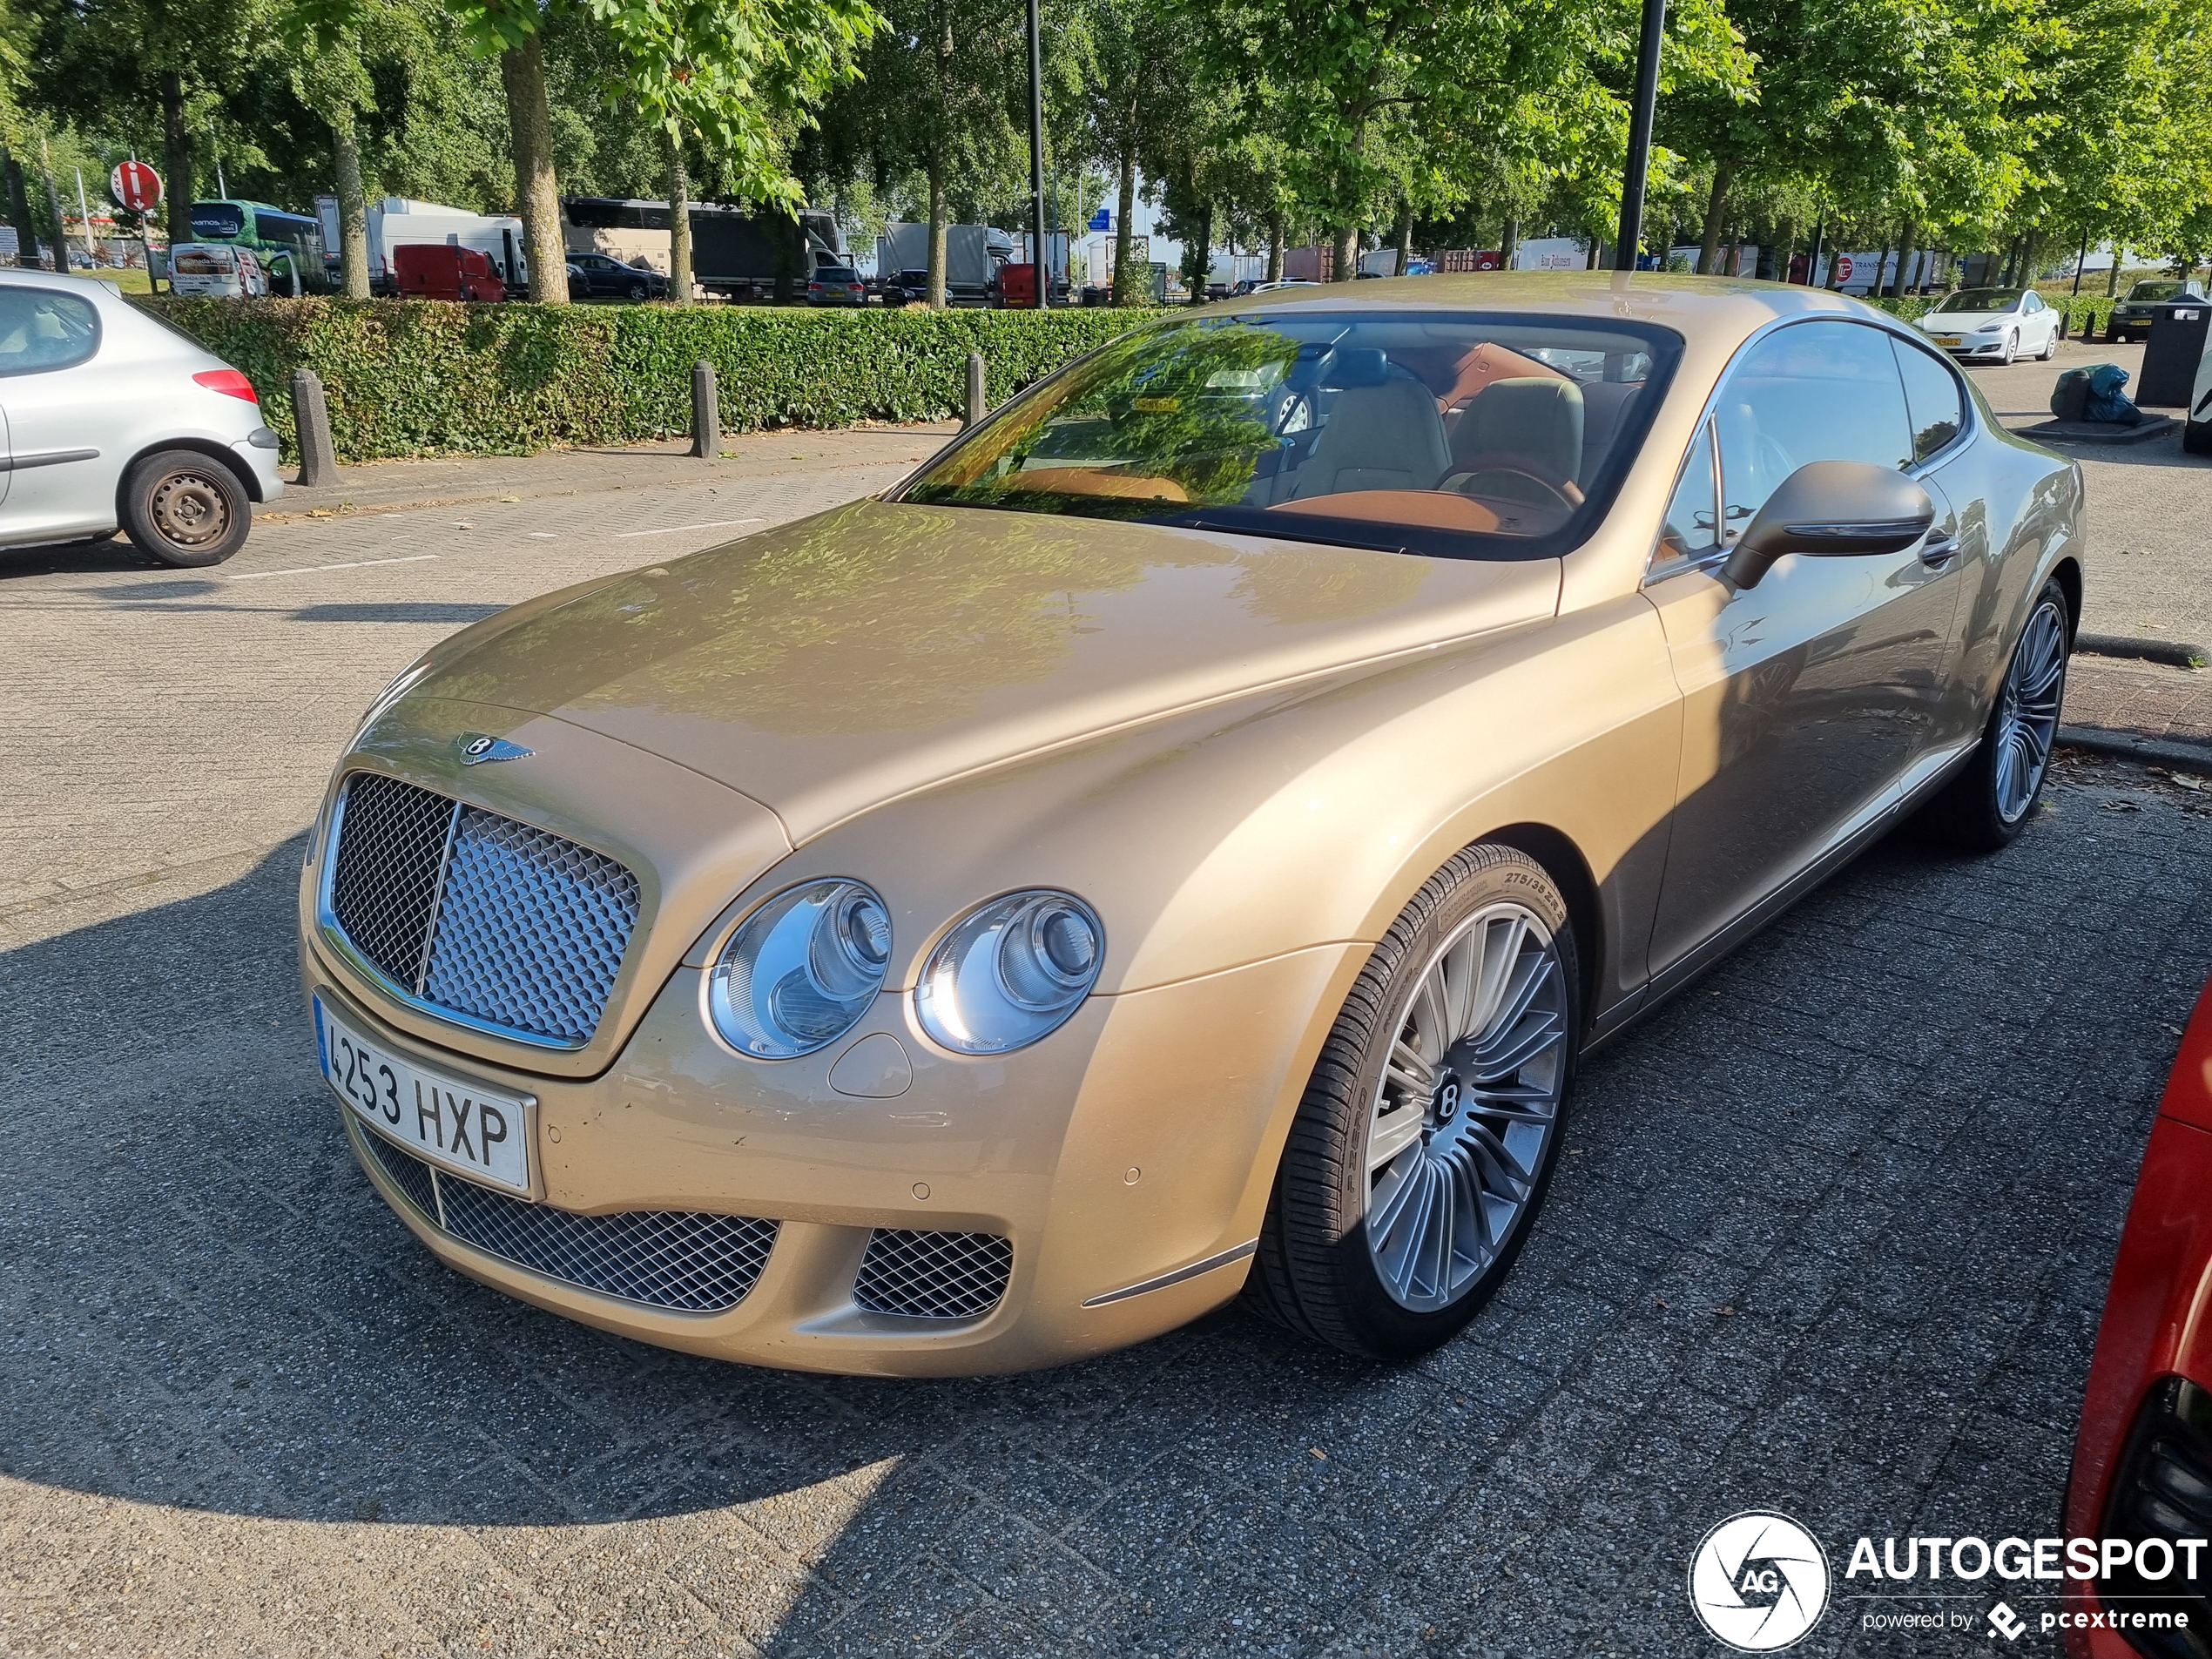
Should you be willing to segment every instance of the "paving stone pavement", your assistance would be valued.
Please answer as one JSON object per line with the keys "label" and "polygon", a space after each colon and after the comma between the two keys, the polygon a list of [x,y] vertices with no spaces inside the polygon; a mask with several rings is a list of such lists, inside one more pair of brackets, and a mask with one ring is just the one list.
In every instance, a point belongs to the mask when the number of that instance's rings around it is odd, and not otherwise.
{"label": "paving stone pavement", "polygon": [[[156,575],[116,552],[22,556],[0,580],[0,1179],[13,1201],[0,1211],[0,1654],[1478,1654],[1710,1655],[1682,1589],[1688,1555],[1707,1527],[1744,1507],[1784,1507],[1842,1554],[1858,1534],[2052,1534],[2087,1355],[2136,1161],[2188,1005],[2212,964],[2212,806],[2137,768],[2069,758],[2044,816],[2002,857],[1960,862],[1893,837],[1586,1070],[1552,1200],[1513,1280],[1461,1339],[1414,1368],[1381,1371],[1302,1346],[1233,1312],[1128,1352],[1029,1377],[932,1383],[801,1377],[722,1366],[634,1345],[514,1304],[435,1264],[354,1169],[299,1006],[291,907],[301,826],[358,709],[401,662],[462,621],[514,597],[857,492],[798,475],[655,495],[263,525],[234,568]],[[1983,1639],[1866,1634],[1844,1601],[1798,1651],[1824,1655],[1982,1652]]]}

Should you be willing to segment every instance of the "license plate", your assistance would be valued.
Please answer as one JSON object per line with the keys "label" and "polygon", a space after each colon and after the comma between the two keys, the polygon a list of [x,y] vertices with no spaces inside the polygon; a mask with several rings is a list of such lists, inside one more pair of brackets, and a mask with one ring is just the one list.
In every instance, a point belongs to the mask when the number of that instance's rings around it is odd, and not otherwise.
{"label": "license plate", "polygon": [[327,1079],[358,1118],[428,1162],[477,1182],[526,1196],[530,1192],[529,1141],[530,1097],[514,1096],[421,1067],[354,1028],[316,997],[314,1010],[321,1068]]}
{"label": "license plate", "polygon": [[1937,344],[1946,347],[1958,347],[1964,343],[1963,338],[1956,335],[1937,335]]}

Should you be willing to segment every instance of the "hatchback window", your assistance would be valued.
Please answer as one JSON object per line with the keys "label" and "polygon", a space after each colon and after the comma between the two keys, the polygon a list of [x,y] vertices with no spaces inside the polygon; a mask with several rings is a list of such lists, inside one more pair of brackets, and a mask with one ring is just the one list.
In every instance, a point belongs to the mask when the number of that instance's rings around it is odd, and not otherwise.
{"label": "hatchback window", "polygon": [[1728,536],[1732,542],[1779,484],[1799,467],[1816,461],[1851,459],[1898,469],[1913,464],[1913,442],[1902,383],[1885,333],[1869,325],[1817,322],[1784,327],[1757,342],[1737,361],[1716,406]]}
{"label": "hatchback window", "polygon": [[39,288],[0,287],[0,374],[17,374],[65,368],[88,361],[98,350],[100,336],[98,313],[91,303],[74,295]]}
{"label": "hatchback window", "polygon": [[1948,445],[1963,428],[1963,391],[1948,366],[1906,341],[1892,337],[1891,341],[1902,376],[1912,430],[1914,459],[1924,461]]}
{"label": "hatchback window", "polygon": [[2019,308],[2024,291],[2015,288],[1973,288],[1960,290],[1947,296],[1935,307],[1935,311],[1948,313],[2005,313]]}
{"label": "hatchback window", "polygon": [[1504,557],[1548,556],[1578,542],[1602,516],[1635,454],[1680,351],[1679,336],[1647,324],[1520,315],[1300,311],[1166,321],[1134,332],[1047,381],[922,471],[901,493],[905,501],[1187,525],[1453,556]]}

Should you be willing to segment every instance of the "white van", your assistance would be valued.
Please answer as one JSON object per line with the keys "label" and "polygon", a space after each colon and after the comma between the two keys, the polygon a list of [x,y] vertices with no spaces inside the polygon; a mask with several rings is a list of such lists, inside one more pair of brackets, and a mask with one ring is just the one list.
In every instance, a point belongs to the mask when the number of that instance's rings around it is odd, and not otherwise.
{"label": "white van", "polygon": [[169,278],[173,293],[179,297],[260,297],[270,293],[266,273],[253,250],[242,246],[215,243],[183,243],[173,246],[169,252]]}

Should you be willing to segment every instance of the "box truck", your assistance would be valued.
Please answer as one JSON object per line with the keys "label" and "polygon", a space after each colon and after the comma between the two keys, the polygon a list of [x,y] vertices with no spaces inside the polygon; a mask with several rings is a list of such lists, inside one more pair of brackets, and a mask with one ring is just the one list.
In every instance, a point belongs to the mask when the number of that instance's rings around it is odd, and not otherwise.
{"label": "box truck", "polygon": [[[694,289],[732,300],[771,298],[780,273],[787,270],[794,295],[802,296],[817,266],[850,264],[834,215],[813,208],[802,209],[796,219],[712,203],[690,206]],[[563,238],[568,253],[602,252],[628,265],[640,262],[665,275],[671,265],[671,208],[665,200],[572,197],[563,199]]]}
{"label": "box truck", "polygon": [[[986,306],[998,303],[1001,270],[1014,259],[1015,243],[1011,233],[983,225],[950,225],[946,227],[946,277],[948,302],[955,306]],[[900,273],[927,270],[929,226],[925,223],[893,222],[877,239],[876,271],[886,282],[896,280]]]}

